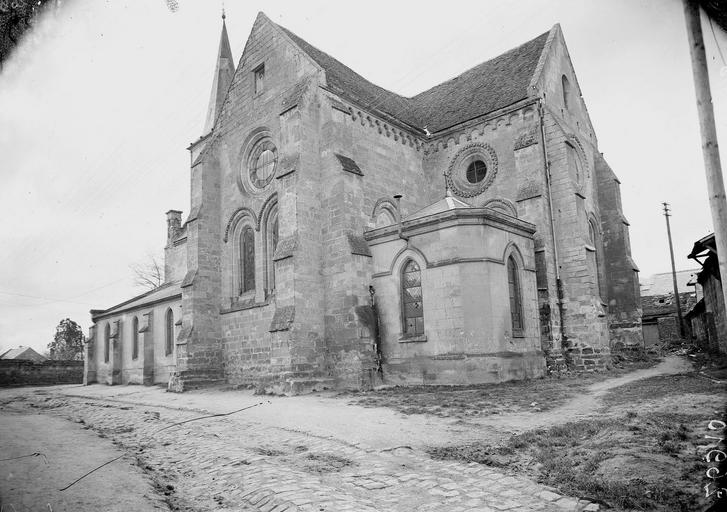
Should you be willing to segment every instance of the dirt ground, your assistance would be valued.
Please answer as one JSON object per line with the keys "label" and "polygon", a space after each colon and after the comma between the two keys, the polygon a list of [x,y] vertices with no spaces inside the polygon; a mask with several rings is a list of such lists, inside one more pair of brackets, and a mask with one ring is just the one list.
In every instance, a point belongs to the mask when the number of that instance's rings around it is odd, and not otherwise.
{"label": "dirt ground", "polygon": [[[97,461],[127,454],[72,487],[84,498],[102,499],[111,495],[97,492],[118,481],[140,501],[126,510],[244,510],[386,511],[595,510],[596,503],[616,509],[657,509],[671,497],[653,493],[635,503],[610,499],[608,495],[624,491],[616,481],[605,490],[588,485],[618,475],[631,479],[657,471],[685,481],[678,485],[684,495],[703,493],[700,448],[703,424],[723,409],[724,386],[695,375],[686,359],[671,356],[651,368],[576,379],[554,379],[505,385],[413,390],[386,390],[363,394],[322,393],[297,397],[257,396],[249,391],[202,390],[178,395],[156,388],[133,386],[64,386],[0,390],[0,405],[3,451],[12,450],[12,455],[42,451],[64,465],[44,468],[52,477],[37,472],[42,462],[36,457],[0,463],[0,469],[28,467],[11,489],[4,474],[0,489],[4,502],[30,503],[25,510],[65,510],[53,491],[93,468]],[[79,503],[74,510],[117,510],[100,503]],[[225,414],[249,407],[233,414],[179,424],[208,414]],[[654,479],[641,478],[645,487]]]}
{"label": "dirt ground", "polygon": [[[166,503],[159,499],[157,492],[133,460],[125,456],[125,452],[114,447],[78,424],[48,415],[32,414],[15,414],[3,412],[0,418],[0,437],[2,444],[0,459],[12,459],[0,461],[0,510],[11,512],[35,511],[74,512],[84,510],[121,512],[167,510]],[[89,476],[84,486],[75,486],[63,492],[59,490],[69,484],[72,475],[82,475],[89,467],[93,467],[120,456],[118,461]],[[88,493],[89,486],[99,492]],[[83,457],[78,453],[82,446]]]}

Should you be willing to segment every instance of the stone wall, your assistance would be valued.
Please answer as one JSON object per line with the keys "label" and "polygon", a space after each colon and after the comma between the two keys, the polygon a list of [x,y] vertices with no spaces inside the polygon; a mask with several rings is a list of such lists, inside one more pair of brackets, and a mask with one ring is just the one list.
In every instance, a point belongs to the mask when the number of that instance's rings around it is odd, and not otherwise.
{"label": "stone wall", "polygon": [[371,256],[363,238],[363,232],[375,223],[375,216],[382,202],[393,204],[392,195],[401,194],[401,214],[410,213],[424,206],[431,193],[431,187],[422,174],[422,150],[420,141],[399,127],[359,109],[328,93],[321,93],[319,98],[320,108],[320,180],[316,185],[320,192],[321,230],[323,248],[320,269],[323,280],[323,303],[325,323],[325,346],[328,370],[339,387],[368,388],[375,380],[376,353],[371,331],[357,313],[357,309],[369,305],[372,267]]}
{"label": "stone wall", "polygon": [[69,384],[83,384],[84,361],[60,361],[52,360],[41,362],[37,362],[21,360],[0,360],[0,387],[46,385]]}
{"label": "stone wall", "polygon": [[[232,384],[255,384],[283,391],[297,379],[313,378],[322,366],[323,346],[322,284],[320,278],[320,216],[317,185],[319,169],[316,90],[318,69],[290,45],[281,31],[259,17],[249,38],[215,130],[214,140],[199,164],[193,167],[193,200],[208,217],[195,221],[210,228],[190,227],[188,241],[192,255],[188,257],[190,269],[198,269],[194,282],[185,293],[185,326],[191,328],[191,338],[187,342],[185,367],[224,367],[222,377]],[[276,178],[262,190],[255,190],[244,183],[250,148],[260,137],[269,137],[277,151]],[[255,290],[240,295],[237,270],[239,234],[245,224],[255,228]],[[269,228],[276,214],[279,227],[279,247],[288,249],[272,255],[268,243]],[[262,63],[266,69],[263,91],[254,91],[253,73]],[[208,284],[203,286],[203,265],[209,273]],[[214,347],[219,347],[219,361],[215,362]],[[206,327],[200,324],[206,322],[217,324]],[[270,277],[274,270],[274,286]]]}
{"label": "stone wall", "polygon": [[[600,228],[600,213],[594,163],[597,153],[597,141],[562,34],[559,28],[546,44],[546,54],[535,87],[544,98],[543,119],[553,206],[553,219],[562,286],[560,297],[564,323],[561,327],[562,347],[573,365],[580,366],[579,354],[583,348],[591,360],[591,353],[608,351],[608,332],[604,305],[606,300],[601,291],[606,274],[603,268],[603,238]],[[595,240],[590,240],[589,223],[595,224]],[[564,89],[564,80],[570,86]]]}
{"label": "stone wall", "polygon": [[[404,222],[401,240],[396,226],[379,228],[366,234],[374,256],[375,268],[374,281],[379,319],[384,382],[396,384],[460,384],[480,382],[493,382],[542,376],[545,370],[545,361],[540,346],[532,226],[488,209],[465,209],[447,212]],[[411,258],[420,267],[424,326],[424,334],[413,337],[404,335],[401,304],[402,268]],[[511,255],[517,263],[524,330],[516,332],[512,329],[506,262]]]}
{"label": "stone wall", "polygon": [[600,153],[596,156],[595,167],[597,179],[603,238],[605,269],[608,276],[607,282],[608,292],[608,317],[611,347],[643,346],[643,338],[641,330],[641,318],[642,314],[638,270],[631,256],[628,222],[623,214],[620,193],[620,182]]}
{"label": "stone wall", "polygon": [[[107,316],[97,317],[87,344],[87,358],[86,384],[96,382],[108,384],[167,384],[175,368],[174,342],[172,354],[166,354],[166,330],[165,319],[167,311],[171,308],[174,318],[174,340],[180,334],[181,302],[178,298],[169,301],[125,311]],[[134,317],[138,322],[138,353],[134,358],[133,343],[133,334]],[[105,334],[107,324],[109,328],[109,361],[105,362]]]}

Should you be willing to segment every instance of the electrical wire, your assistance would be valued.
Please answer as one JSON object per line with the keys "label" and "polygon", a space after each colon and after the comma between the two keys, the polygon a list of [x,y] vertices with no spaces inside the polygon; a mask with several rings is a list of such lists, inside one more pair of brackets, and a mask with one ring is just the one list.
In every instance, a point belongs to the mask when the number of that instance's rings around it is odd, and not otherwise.
{"label": "electrical wire", "polygon": [[[211,414],[197,417],[171,424],[161,428],[149,434],[146,439],[148,439],[160,432],[173,427],[204,419],[222,417],[228,416],[271,402],[268,399],[267,401],[258,403],[225,413]],[[58,490],[61,492],[68,489],[86,477],[107,465],[112,463],[126,455],[126,452],[94,468],[64,487]]]}
{"label": "electrical wire", "polygon": [[713,23],[712,17],[708,17],[712,34],[719,54],[721,58],[723,65],[727,65],[727,63],[723,54],[715,33]]}

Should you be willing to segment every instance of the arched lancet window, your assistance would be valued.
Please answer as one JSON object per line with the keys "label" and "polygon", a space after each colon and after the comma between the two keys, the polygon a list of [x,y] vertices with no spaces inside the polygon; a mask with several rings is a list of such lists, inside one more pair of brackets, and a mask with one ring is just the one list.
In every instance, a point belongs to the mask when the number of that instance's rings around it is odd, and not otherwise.
{"label": "arched lancet window", "polygon": [[570,108],[570,84],[568,78],[564,75],[562,75],[562,85],[563,103],[565,108],[568,109]]}
{"label": "arched lancet window", "polygon": [[409,260],[403,265],[401,276],[402,312],[403,328],[403,334],[406,336],[418,336],[424,334],[423,311],[423,298],[421,280],[421,273],[419,265],[413,260]]}
{"label": "arched lancet window", "polygon": [[575,180],[578,185],[582,184],[583,176],[583,168],[579,154],[574,145],[569,142],[566,142],[566,148],[567,152],[568,164],[575,174]]}
{"label": "arched lancet window", "polygon": [[110,358],[110,325],[108,322],[105,327],[104,334],[104,362],[108,363]]}
{"label": "arched lancet window", "polygon": [[165,320],[165,354],[168,355],[172,354],[173,350],[174,332],[174,318],[173,313],[171,308],[167,310]]}
{"label": "arched lancet window", "polygon": [[276,283],[274,263],[273,257],[278,244],[279,234],[278,212],[276,208],[269,214],[265,231],[266,267],[267,291],[272,292],[276,287]]}
{"label": "arched lancet window", "polygon": [[139,328],[138,317],[134,317],[132,321],[132,359],[137,359],[139,350]]}
{"label": "arched lancet window", "polygon": [[598,236],[598,231],[592,219],[588,221],[589,233],[589,239],[590,243],[594,249],[593,254],[593,264],[595,275],[596,287],[596,291],[601,298],[603,298],[605,294],[603,288],[603,282],[601,278],[601,257],[599,253]]}
{"label": "arched lancet window", "polygon": [[511,254],[507,261],[507,269],[509,292],[511,321],[512,325],[513,335],[521,335],[524,328],[523,323],[521,289],[517,263]]}
{"label": "arched lancet window", "polygon": [[392,225],[396,223],[396,218],[388,209],[382,208],[376,216],[375,221],[375,228],[383,227]]}
{"label": "arched lancet window", "polygon": [[251,226],[246,226],[242,229],[239,241],[240,242],[239,255],[239,293],[244,293],[255,289],[255,252],[254,231]]}

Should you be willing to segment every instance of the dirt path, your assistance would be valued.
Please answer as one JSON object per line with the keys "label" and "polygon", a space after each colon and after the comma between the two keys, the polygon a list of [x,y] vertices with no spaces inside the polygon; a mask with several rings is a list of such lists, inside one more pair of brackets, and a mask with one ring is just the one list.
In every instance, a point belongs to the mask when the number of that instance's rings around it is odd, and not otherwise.
{"label": "dirt path", "polygon": [[693,368],[690,362],[681,356],[666,356],[662,362],[651,368],[634,371],[620,377],[610,379],[590,385],[587,389],[587,393],[580,394],[561,406],[544,412],[531,412],[507,414],[496,416],[489,416],[469,422],[483,428],[482,434],[487,435],[493,433],[511,435],[538,428],[542,428],[602,415],[600,411],[602,407],[601,397],[610,391],[636,381],[662,375],[669,375],[692,372]]}
{"label": "dirt path", "polygon": [[[148,479],[128,457],[123,457],[104,467],[102,471],[89,475],[82,485],[76,485],[63,492],[58,490],[71,483],[73,478],[102,463],[113,459],[125,453],[113,447],[108,440],[100,439],[95,433],[82,429],[80,425],[46,414],[17,414],[4,411],[0,418],[0,436],[2,443],[0,458],[7,459],[23,457],[0,462],[0,509],[7,511],[33,511],[74,512],[87,510],[118,512],[133,510],[142,512],[168,510],[167,506],[156,494]],[[21,457],[38,452],[43,456]]]}

